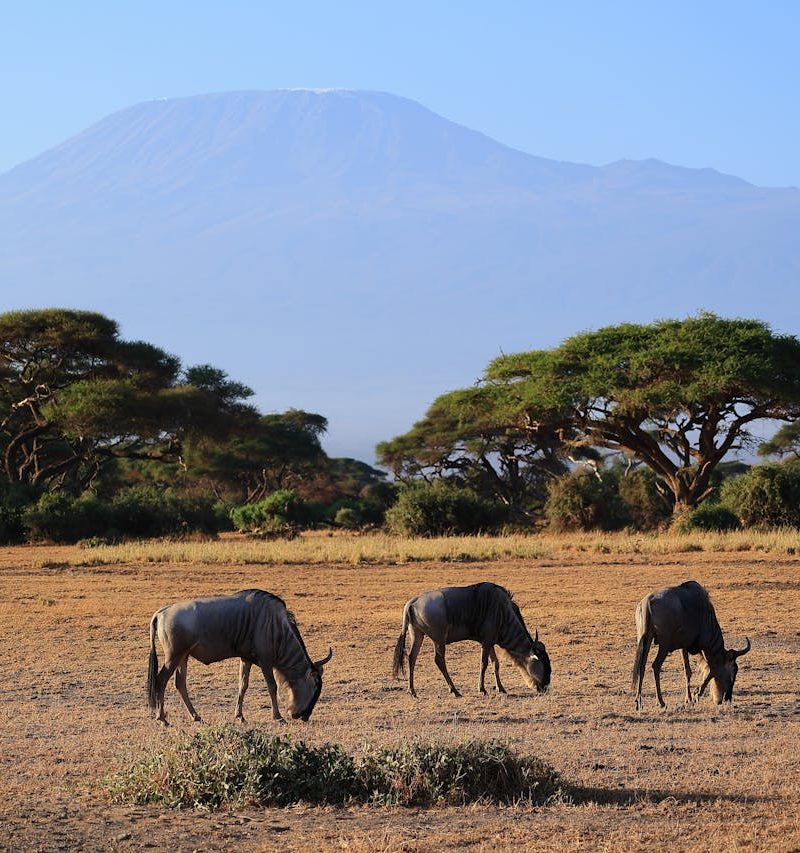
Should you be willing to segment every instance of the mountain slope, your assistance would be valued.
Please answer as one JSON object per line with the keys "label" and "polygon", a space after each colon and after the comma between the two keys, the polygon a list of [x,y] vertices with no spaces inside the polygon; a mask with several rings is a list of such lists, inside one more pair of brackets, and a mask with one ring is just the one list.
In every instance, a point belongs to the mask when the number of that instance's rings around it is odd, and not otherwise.
{"label": "mountain slope", "polygon": [[407,428],[437,393],[473,381],[497,352],[553,344],[573,331],[612,322],[691,313],[701,308],[766,318],[783,330],[798,331],[800,191],[759,188],[709,169],[683,169],[655,161],[620,161],[601,168],[554,162],[519,152],[437,116],[414,102],[382,93],[301,90],[221,94],[143,103],[110,116],[70,140],[0,176],[0,309],[60,303],[102,310],[122,322],[125,335],[146,338],[176,351],[188,362],[211,361],[255,387],[265,410],[295,405],[321,411],[331,418],[330,450],[370,458],[373,443]]}

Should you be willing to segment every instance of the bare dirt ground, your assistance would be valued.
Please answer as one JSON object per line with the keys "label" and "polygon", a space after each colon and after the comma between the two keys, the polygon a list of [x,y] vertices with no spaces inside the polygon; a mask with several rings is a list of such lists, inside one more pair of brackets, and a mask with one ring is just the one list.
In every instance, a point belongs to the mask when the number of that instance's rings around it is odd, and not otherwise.
{"label": "bare dirt ground", "polygon": [[[132,565],[80,568],[58,565],[72,549],[0,548],[0,849],[285,849],[428,850],[450,847],[545,849],[800,849],[800,558],[788,554],[704,553],[657,557],[570,553],[557,560],[379,566],[262,566]],[[333,739],[354,750],[364,741],[389,742],[412,737],[504,737],[521,751],[540,755],[583,791],[576,803],[538,808],[477,806],[410,809],[377,807],[273,809],[241,812],[175,812],[110,804],[98,781],[127,754],[168,735],[155,724],[144,704],[149,617],[158,606],[182,598],[233,591],[257,586],[282,595],[296,615],[312,656],[334,646],[321,699],[309,724],[293,723],[280,729],[315,743]],[[417,702],[388,674],[404,602],[414,593],[445,584],[471,583],[485,578],[512,588],[531,629],[538,628],[554,662],[552,690],[544,697],[531,695],[508,664],[502,665],[509,697],[477,694],[479,648],[469,642],[448,648],[449,669],[465,698],[450,698],[426,644],[417,666]],[[734,706],[720,709],[709,702],[684,707],[681,656],[669,657],[662,677],[668,709],[659,711],[648,670],[645,711],[635,713],[628,685],[635,644],[633,607],[647,591],[693,577],[710,588],[729,646],[751,637],[754,650],[741,661]],[[236,689],[237,661],[207,667],[189,664],[189,691],[207,723],[232,719]],[[271,725],[266,688],[254,676],[244,709],[250,722]],[[175,729],[192,727],[171,684],[167,708]]]}

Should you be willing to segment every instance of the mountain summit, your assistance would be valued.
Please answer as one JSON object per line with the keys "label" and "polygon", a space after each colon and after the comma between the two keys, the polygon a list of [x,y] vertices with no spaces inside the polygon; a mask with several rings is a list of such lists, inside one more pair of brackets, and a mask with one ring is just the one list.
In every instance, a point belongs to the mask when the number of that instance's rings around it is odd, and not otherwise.
{"label": "mountain summit", "polygon": [[613,322],[685,315],[703,308],[725,314],[763,317],[782,329],[798,330],[800,191],[758,188],[713,170],[678,168],[655,160],[621,161],[600,167],[557,162],[519,152],[436,115],[413,101],[383,93],[340,90],[283,90],[229,93],[145,102],[113,114],[71,139],[0,176],[0,275],[3,310],[56,304],[97,309],[121,321],[126,337],[140,336],[177,351],[187,362],[214,362],[257,389],[262,409],[301,406],[330,417],[329,450],[370,459],[373,443],[406,429],[438,392],[474,381],[490,358],[502,351],[551,345],[574,331]]}

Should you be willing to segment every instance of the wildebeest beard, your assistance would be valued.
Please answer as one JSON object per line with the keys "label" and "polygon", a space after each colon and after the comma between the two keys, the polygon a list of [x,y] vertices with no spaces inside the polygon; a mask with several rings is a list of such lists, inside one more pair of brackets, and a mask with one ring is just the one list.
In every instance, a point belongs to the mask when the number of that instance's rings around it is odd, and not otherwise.
{"label": "wildebeest beard", "polygon": [[307,707],[302,711],[292,714],[293,719],[301,719],[305,722],[307,722],[320,696],[322,687],[322,677],[316,670],[312,670],[312,675],[315,679],[316,684],[314,693]]}
{"label": "wildebeest beard", "polygon": [[546,687],[550,684],[551,676],[551,664],[549,656],[543,644],[537,641],[534,645],[534,651],[536,655],[540,660],[544,667],[544,677],[542,686]]}

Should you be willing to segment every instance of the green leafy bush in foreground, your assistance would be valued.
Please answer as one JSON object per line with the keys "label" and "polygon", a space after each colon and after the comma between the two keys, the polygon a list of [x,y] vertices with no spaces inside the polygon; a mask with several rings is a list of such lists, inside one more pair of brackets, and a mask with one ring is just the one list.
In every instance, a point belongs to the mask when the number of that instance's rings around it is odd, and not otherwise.
{"label": "green leafy bush in foreground", "polygon": [[313,746],[262,730],[225,725],[204,728],[192,735],[183,734],[127,764],[107,777],[104,784],[114,801],[140,804],[154,803],[173,808],[190,807],[213,809],[225,806],[285,806],[293,803],[336,804],[352,802],[423,806],[439,802],[458,804],[479,800],[501,802],[524,801],[541,804],[563,795],[563,785],[554,770],[537,758],[517,755],[500,741],[469,741],[458,744],[417,741],[390,747],[366,746],[359,755],[351,755],[336,743]]}

